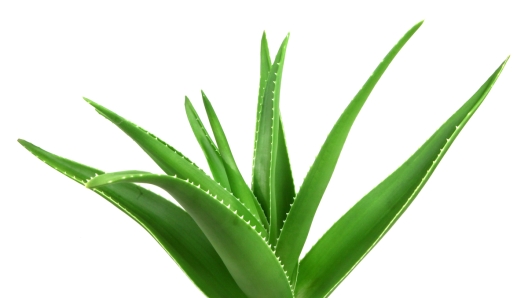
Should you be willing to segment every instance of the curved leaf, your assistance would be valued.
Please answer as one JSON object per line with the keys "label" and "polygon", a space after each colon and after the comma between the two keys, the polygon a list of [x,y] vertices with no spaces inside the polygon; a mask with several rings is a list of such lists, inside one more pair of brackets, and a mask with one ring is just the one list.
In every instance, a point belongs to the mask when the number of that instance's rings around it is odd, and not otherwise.
{"label": "curved leaf", "polygon": [[277,246],[277,252],[285,264],[285,269],[290,272],[296,267],[301,252],[307,237],[313,218],[331,177],[343,146],[353,123],[368,97],[383,74],[397,54],[422,24],[422,21],[411,28],[398,42],[385,57],[342,114],[332,129],[308,173],[294,201],[279,238]]}
{"label": "curved leaf", "polygon": [[355,267],[380,240],[394,224],[418,194],[464,126],[483,101],[504,67],[505,61],[469,100],[456,112],[404,163],[394,172],[364,197],[333,225],[309,252],[300,263],[296,291],[297,297],[327,297],[335,288]]}
{"label": "curved leaf", "polygon": [[[152,134],[143,129],[104,107],[86,98],[85,99],[88,103],[97,109],[96,111],[112,122],[133,139],[168,175],[177,175],[179,178],[188,179],[194,183],[199,184],[215,193],[221,194],[225,201],[233,205],[241,205],[240,201],[217,182],[212,179],[187,158],[182,154]],[[264,227],[257,214],[251,214],[251,218],[256,218],[257,223],[260,227]],[[243,209],[250,210],[243,206],[238,209]]]}
{"label": "curved leaf", "polygon": [[242,290],[250,297],[294,297],[286,274],[268,242],[261,236],[267,232],[259,228],[255,221],[246,220],[237,213],[238,210],[225,203],[221,195],[187,181],[169,176],[152,174],[134,171],[108,174],[95,177],[86,184],[87,187],[99,187],[108,183],[127,182],[149,183],[162,188],[171,194],[188,212],[205,234],[224,262],[233,277]]}
{"label": "curved leaf", "polygon": [[253,193],[244,180],[233,157],[229,144],[218,118],[210,102],[202,90],[202,95],[204,106],[206,110],[209,121],[223,161],[225,165],[225,169],[229,182],[232,186],[232,191],[235,196],[239,198],[244,205],[254,214],[258,214],[258,215],[263,223],[265,228],[268,228],[268,222],[263,210]]}
{"label": "curved leaf", "polygon": [[[231,276],[220,257],[196,223],[187,213],[175,204],[156,194],[146,189],[131,183],[124,183],[112,185],[102,186],[93,190],[141,225],[163,248],[203,293],[209,297],[246,297]],[[58,156],[48,152],[24,140],[19,140],[19,143],[41,160],[58,171],[77,182],[84,185],[85,181],[96,175],[102,175],[101,171]]]}
{"label": "curved leaf", "polygon": [[185,96],[185,107],[187,116],[194,134],[205,156],[210,168],[212,174],[216,181],[219,183],[229,191],[231,191],[231,189],[222,158],[218,149],[211,139],[197,113],[189,99]]}

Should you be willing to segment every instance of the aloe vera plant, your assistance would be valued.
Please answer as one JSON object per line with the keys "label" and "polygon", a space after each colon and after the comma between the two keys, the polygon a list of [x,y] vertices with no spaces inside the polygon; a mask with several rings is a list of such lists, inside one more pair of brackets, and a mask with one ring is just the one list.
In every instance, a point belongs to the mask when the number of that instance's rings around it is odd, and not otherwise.
{"label": "aloe vera plant", "polygon": [[[236,163],[218,117],[206,95],[202,92],[203,102],[212,131],[212,138],[207,131],[189,99],[185,98],[185,108],[191,128],[207,160],[211,177],[181,153],[152,134],[99,104],[85,98],[97,111],[133,139],[159,166],[165,174],[157,174],[141,171],[127,171],[107,173],[55,155],[23,140],[18,140],[24,147],[43,161],[68,177],[91,189],[131,217],[150,233],[205,295],[211,297],[327,297],[381,239],[416,197],[460,132],[485,98],[506,64],[505,60],[471,97],[404,163],[358,202],[335,223],[301,260],[300,256],[317,209],[329,182],[348,134],[357,116],[377,82],[401,49],[421,26],[422,21],[411,28],[388,53],[347,107],[333,127],[299,189],[295,191],[279,106],[282,75],[289,36],[284,39],[272,64],[265,33],[261,42],[260,75],[252,177],[251,186],[246,183]],[[179,205],[134,183],[145,183],[157,186],[168,192]]]}

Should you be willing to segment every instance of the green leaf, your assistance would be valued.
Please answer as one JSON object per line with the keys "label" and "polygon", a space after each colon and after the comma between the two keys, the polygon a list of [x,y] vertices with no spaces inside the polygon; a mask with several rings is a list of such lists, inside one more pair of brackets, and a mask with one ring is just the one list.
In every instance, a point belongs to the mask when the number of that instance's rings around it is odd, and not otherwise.
{"label": "green leaf", "polygon": [[[295,195],[295,190],[292,171],[290,166],[289,157],[284,132],[282,120],[280,113],[280,107],[278,107],[279,111],[279,134],[277,150],[275,185],[276,190],[276,209],[277,229],[281,231],[285,220],[293,202]],[[271,66],[271,60],[265,31],[262,36],[261,43],[260,79],[257,116],[257,126],[255,136],[255,141],[254,160],[257,153],[262,154],[262,149],[258,149],[257,142],[258,132],[262,107],[267,80]],[[292,272],[291,280],[293,285],[295,285],[296,274],[296,270]],[[255,185],[255,166],[253,165],[252,185]],[[267,215],[269,221],[269,211]]]}
{"label": "green leaf", "polygon": [[229,191],[231,191],[231,189],[229,181],[220,152],[217,147],[212,141],[196,111],[187,97],[185,97],[185,107],[187,116],[194,134],[207,160],[214,179]]}
{"label": "green leaf", "polygon": [[423,23],[419,22],[408,31],[398,42],[385,57],[342,114],[329,134],[298,192],[285,223],[277,245],[277,252],[285,264],[285,269],[290,272],[294,270],[307,237],[314,216],[323,195],[329,182],[346,139],[353,123],[374,87],[397,54]]}
{"label": "green leaf", "polygon": [[[215,193],[221,194],[228,204],[235,206],[239,209],[245,209],[249,211],[246,207],[225,188],[212,179],[187,158],[182,154],[152,134],[143,129],[104,107],[86,98],[84,99],[97,109],[96,111],[111,121],[134,140],[168,175],[176,175],[180,178],[184,179],[188,179],[194,183],[199,184]],[[252,218],[256,218],[258,226],[263,227],[263,224],[257,214],[248,214]]]}
{"label": "green leaf", "polygon": [[204,106],[206,110],[209,121],[222,158],[225,165],[225,169],[229,182],[232,187],[232,191],[235,197],[239,198],[244,205],[254,214],[258,214],[266,229],[268,228],[268,222],[262,208],[249,187],[244,180],[236,164],[226,137],[219,120],[210,102],[204,92],[202,90],[202,95]]}
{"label": "green leaf", "polygon": [[296,290],[297,297],[327,297],[343,279],[348,275],[394,224],[418,194],[433,172],[462,129],[480,105],[497,79],[505,65],[505,60],[501,65],[470,99],[455,113],[403,164],[394,172],[364,197],[333,225],[309,252],[300,263],[298,280]]}
{"label": "green leaf", "polygon": [[[261,80],[261,85],[264,84],[264,88],[260,93],[257,120],[253,176],[253,187],[255,195],[261,203],[270,223],[269,231],[271,244],[275,246],[287,211],[293,198],[293,182],[285,145],[280,118],[279,106],[280,98],[280,89],[285,55],[289,34],[284,40],[276,56],[274,63],[269,70],[265,84]],[[261,50],[261,77],[268,67],[269,56],[265,35],[263,35]]]}
{"label": "green leaf", "polygon": [[278,139],[276,160],[275,177],[274,181],[275,185],[276,217],[277,230],[281,231],[289,211],[296,195],[294,185],[293,177],[288,154],[281,116],[279,114],[279,122]]}
{"label": "green leaf", "polygon": [[[196,223],[185,211],[170,201],[146,189],[131,183],[122,183],[113,185],[102,186],[93,190],[141,225],[163,248],[204,294],[210,297],[246,297],[231,276],[220,257]],[[44,150],[24,140],[19,140],[19,143],[41,160],[61,173],[81,184],[95,175],[102,175],[101,171],[55,155]]]}
{"label": "green leaf", "polygon": [[258,139],[261,137],[260,126],[261,121],[264,96],[268,75],[271,68],[271,59],[265,32],[263,32],[261,42],[260,65],[260,77],[258,98],[257,107],[256,122],[254,144],[251,187],[257,199],[263,208],[269,223],[269,198],[259,187],[259,181],[266,185],[266,180],[265,171],[261,171],[260,168],[266,168],[261,163],[261,158],[257,164],[257,156],[262,156],[263,154],[267,154],[266,148],[261,143],[259,147]]}
{"label": "green leaf", "polygon": [[240,215],[239,210],[225,203],[222,194],[215,193],[199,185],[198,186],[184,180],[165,175],[158,175],[133,171],[96,176],[85,185],[89,187],[99,187],[108,183],[127,182],[149,183],[162,188],[171,194],[191,216],[202,230],[222,259],[232,276],[243,291],[250,297],[294,297],[286,274],[268,242],[263,237],[266,233],[265,229],[260,229],[254,220],[247,220]]}

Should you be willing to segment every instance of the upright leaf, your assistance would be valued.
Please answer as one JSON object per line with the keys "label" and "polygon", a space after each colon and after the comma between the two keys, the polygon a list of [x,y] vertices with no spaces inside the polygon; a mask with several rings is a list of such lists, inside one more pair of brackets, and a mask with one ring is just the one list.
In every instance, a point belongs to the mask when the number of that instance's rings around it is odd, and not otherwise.
{"label": "upright leaf", "polygon": [[196,111],[187,97],[185,97],[185,107],[187,116],[194,134],[205,156],[210,168],[212,174],[216,181],[219,183],[229,191],[231,191],[229,181],[220,152],[217,147],[212,141]]}
{"label": "upright leaf", "polygon": [[271,59],[265,32],[264,31],[261,41],[260,64],[260,70],[259,87],[257,107],[256,122],[254,144],[251,187],[257,199],[263,207],[269,222],[269,204],[266,199],[268,199],[259,188],[258,181],[263,181],[267,178],[260,176],[265,174],[259,169],[263,167],[259,164],[257,167],[257,155],[263,155],[263,143],[259,147],[258,141],[260,133],[259,132],[262,113],[264,94],[265,89],[270,68],[271,68]]}
{"label": "upright leaf", "polygon": [[219,120],[210,102],[203,91],[202,92],[203,101],[208,117],[209,121],[223,161],[229,182],[232,187],[232,191],[235,197],[239,198],[244,205],[255,214],[258,214],[265,227],[268,228],[268,222],[262,208],[249,187],[245,182],[236,164],[226,137]]}
{"label": "upright leaf", "polygon": [[[234,281],[222,260],[202,231],[190,216],[178,206],[162,197],[146,189],[131,183],[124,183],[112,185],[102,186],[92,190],[97,193],[133,219],[145,229],[163,248],[204,294],[210,297],[238,297],[242,298],[246,296]],[[102,171],[98,170],[58,156],[48,152],[24,140],[19,140],[19,143],[41,160],[61,173],[79,183],[84,185],[87,180],[96,175],[103,175]]]}
{"label": "upright leaf", "polygon": [[342,114],[333,127],[308,173],[295,199],[285,223],[277,245],[277,252],[285,264],[285,269],[291,273],[297,265],[298,260],[306,239],[314,216],[321,199],[333,173],[334,169],[348,134],[354,121],[374,87],[397,54],[422,24],[421,22],[411,28],[388,53]]}
{"label": "upright leaf", "polygon": [[269,231],[271,244],[275,247],[284,215],[278,216],[279,204],[282,208],[283,199],[284,195],[277,186],[277,181],[280,177],[276,170],[283,167],[277,166],[278,155],[280,120],[279,108],[280,96],[280,89],[286,48],[289,37],[289,34],[284,40],[276,56],[274,63],[269,71],[269,73],[263,93],[258,122],[255,159],[254,164],[254,182],[253,186],[255,194],[263,206],[264,210],[268,210],[268,216],[270,224]]}
{"label": "upright leaf", "polygon": [[114,173],[98,176],[88,182],[86,187],[99,187],[109,183],[130,182],[149,183],[161,187],[172,195],[188,212],[202,230],[222,259],[231,274],[241,289],[245,292],[248,297],[294,297],[286,274],[268,242],[263,237],[266,231],[259,228],[253,220],[247,220],[238,214],[239,210],[224,202],[223,195],[184,180],[164,175],[157,175],[133,171],[131,172]]}
{"label": "upright leaf", "polygon": [[[276,172],[277,173],[275,185],[276,189],[276,217],[277,229],[282,229],[283,223],[286,218],[286,214],[289,210],[295,196],[295,191],[292,173],[285,139],[283,126],[279,111],[279,135],[277,147]],[[258,180],[267,179],[259,176],[266,173],[258,169],[263,167],[259,164],[255,167],[256,156],[268,154],[269,148],[262,144],[258,145],[260,119],[261,119],[265,91],[269,72],[271,68],[271,61],[265,32],[264,31],[261,41],[260,70],[260,78],[257,111],[257,123],[255,133],[255,143],[252,178],[252,186],[256,195],[257,193],[257,198],[262,206],[269,206],[269,198],[262,195],[258,195],[259,189],[256,185]],[[264,207],[264,211],[269,221],[269,207]]]}
{"label": "upright leaf", "polygon": [[501,65],[468,101],[456,112],[401,166],[357,203],[326,232],[300,263],[296,292],[298,297],[327,297],[335,288],[357,265],[380,240],[394,224],[418,194],[430,177],[443,157],[462,129],[483,101],[500,74],[505,65],[505,60]]}
{"label": "upright leaf", "polygon": [[281,119],[281,115],[279,113],[279,124],[278,137],[276,161],[276,166],[274,171],[275,175],[274,179],[275,187],[276,222],[279,233],[277,237],[279,236],[282,229],[288,213],[294,200],[295,195],[295,191],[293,177],[286,145],[286,140],[283,128],[283,124]]}
{"label": "upright leaf", "polygon": [[[168,175],[176,175],[180,178],[184,179],[188,179],[192,182],[201,185],[215,193],[222,194],[228,204],[237,205],[241,205],[241,202],[222,186],[217,182],[212,179],[187,158],[182,154],[161,140],[150,133],[106,108],[90,100],[85,98],[86,101],[96,108],[96,111],[112,122],[133,139]],[[257,219],[257,223],[260,227],[264,227],[257,214],[252,213],[251,217]],[[249,210],[246,207],[241,207]]]}

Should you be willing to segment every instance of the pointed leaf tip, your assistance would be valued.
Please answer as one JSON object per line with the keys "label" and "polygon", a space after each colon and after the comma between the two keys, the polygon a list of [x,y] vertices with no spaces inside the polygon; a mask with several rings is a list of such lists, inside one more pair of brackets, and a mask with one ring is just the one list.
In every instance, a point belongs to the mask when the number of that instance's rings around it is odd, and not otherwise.
{"label": "pointed leaf tip", "polygon": [[508,55],[506,59],[504,61],[502,67],[504,67],[510,58],[510,55]]}
{"label": "pointed leaf tip", "polygon": [[84,102],[85,101],[92,106],[97,109],[101,106],[88,98],[84,97],[83,98]]}
{"label": "pointed leaf tip", "polygon": [[23,139],[19,139],[21,138],[17,139],[17,142],[23,146],[23,147],[29,151],[31,151],[30,147],[34,146],[35,148],[36,146],[29,142]]}
{"label": "pointed leaf tip", "polygon": [[120,116],[106,108],[99,104],[85,97],[82,98],[88,103],[95,108],[98,113],[116,125],[122,122],[123,120]]}
{"label": "pointed leaf tip", "polygon": [[29,151],[32,152],[32,148],[38,148],[38,147],[30,142],[26,141],[27,140],[21,139],[20,138],[16,141]]}
{"label": "pointed leaf tip", "polygon": [[420,21],[413,26],[409,31],[410,33],[411,31],[413,35],[415,31],[416,32],[423,24],[424,20],[422,20]]}
{"label": "pointed leaf tip", "polygon": [[97,109],[106,109],[103,107],[97,103],[85,97],[82,98],[86,101],[86,102],[92,106]]}

